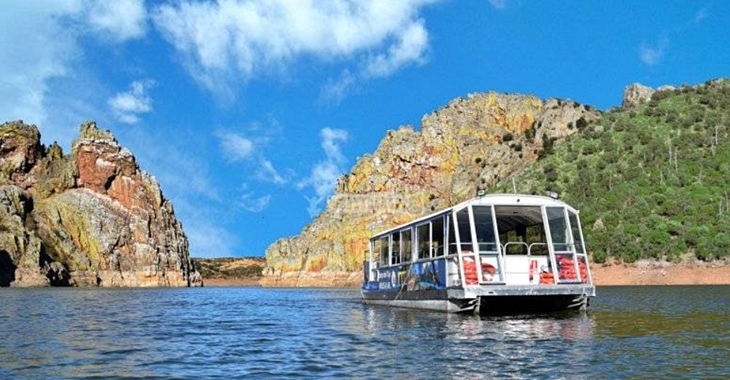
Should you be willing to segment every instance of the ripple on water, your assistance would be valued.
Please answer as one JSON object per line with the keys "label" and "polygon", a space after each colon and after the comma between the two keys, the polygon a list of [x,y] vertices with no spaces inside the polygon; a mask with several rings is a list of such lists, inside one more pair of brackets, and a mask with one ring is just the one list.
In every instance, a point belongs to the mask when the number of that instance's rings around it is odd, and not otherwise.
{"label": "ripple on water", "polygon": [[509,317],[479,317],[361,305],[357,290],[229,288],[168,289],[2,289],[0,295],[0,378],[288,378],[537,378],[730,377],[727,360],[730,350],[729,287],[625,287],[621,288],[600,288],[589,312]]}

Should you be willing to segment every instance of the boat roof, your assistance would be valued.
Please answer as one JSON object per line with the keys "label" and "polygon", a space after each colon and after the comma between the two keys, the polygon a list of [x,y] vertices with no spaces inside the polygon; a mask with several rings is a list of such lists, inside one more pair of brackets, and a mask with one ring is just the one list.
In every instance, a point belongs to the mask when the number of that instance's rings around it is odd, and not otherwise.
{"label": "boat roof", "polygon": [[522,194],[489,194],[487,195],[479,196],[416,219],[407,223],[402,224],[380,232],[372,236],[371,239],[375,239],[401,229],[410,225],[415,225],[438,216],[460,210],[470,205],[518,206],[550,206],[565,207],[569,210],[577,214],[579,211],[566,203],[557,199],[545,196]]}

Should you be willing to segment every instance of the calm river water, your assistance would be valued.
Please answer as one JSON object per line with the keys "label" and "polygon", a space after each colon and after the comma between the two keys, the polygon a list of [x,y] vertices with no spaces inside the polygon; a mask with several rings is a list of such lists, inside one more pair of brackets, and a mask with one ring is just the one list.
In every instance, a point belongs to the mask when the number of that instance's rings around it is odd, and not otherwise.
{"label": "calm river water", "polygon": [[578,379],[653,378],[730,378],[730,287],[601,287],[588,312],[538,316],[476,317],[361,305],[357,290],[272,289],[252,288],[140,289],[0,289],[0,379],[125,378],[222,378],[402,378],[413,379],[556,378]]}

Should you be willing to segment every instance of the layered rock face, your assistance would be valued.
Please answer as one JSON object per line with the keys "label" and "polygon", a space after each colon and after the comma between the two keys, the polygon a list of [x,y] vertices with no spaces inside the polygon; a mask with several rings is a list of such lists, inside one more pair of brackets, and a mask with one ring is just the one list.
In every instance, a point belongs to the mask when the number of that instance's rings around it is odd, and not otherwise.
{"label": "layered rock face", "polygon": [[574,102],[552,99],[544,101],[531,96],[486,93],[469,95],[466,99],[456,99],[445,107],[423,118],[420,132],[409,126],[389,131],[374,154],[360,158],[350,173],[340,178],[335,193],[328,202],[326,210],[304,229],[299,236],[284,238],[271,245],[266,252],[267,265],[262,285],[307,286],[361,282],[360,276],[352,276],[351,272],[360,270],[367,255],[369,237],[373,234],[476,196],[477,190],[486,188],[500,179],[506,178],[536,159],[544,149],[550,149],[555,140],[571,134],[582,124],[587,124],[601,116],[597,111]]}
{"label": "layered rock face", "polygon": [[18,122],[0,124],[0,286],[45,286],[64,285],[87,286],[194,286],[202,284],[201,278],[192,266],[188,254],[188,242],[169,200],[165,199],[155,178],[140,170],[133,155],[119,144],[110,132],[98,130],[93,122],[82,124],[79,139],[73,144],[71,155],[65,155],[56,143],[48,148],[42,147],[37,127]]}

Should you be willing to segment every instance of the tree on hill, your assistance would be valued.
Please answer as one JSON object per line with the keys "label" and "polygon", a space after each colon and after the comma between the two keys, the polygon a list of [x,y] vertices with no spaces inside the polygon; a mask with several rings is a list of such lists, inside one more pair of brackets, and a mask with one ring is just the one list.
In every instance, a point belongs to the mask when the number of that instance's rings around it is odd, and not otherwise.
{"label": "tree on hill", "polygon": [[[579,122],[579,133],[557,142],[542,154],[542,159],[514,176],[518,191],[542,194],[549,190],[559,192],[562,199],[580,209],[587,244],[594,260],[598,262],[614,259],[631,262],[644,258],[675,260],[688,253],[701,260],[710,260],[730,257],[730,80],[717,80],[698,87],[685,87],[655,92],[650,101],[630,109],[616,109],[605,113],[602,118],[592,123]],[[490,190],[496,192],[512,192],[512,178],[508,178]]]}

